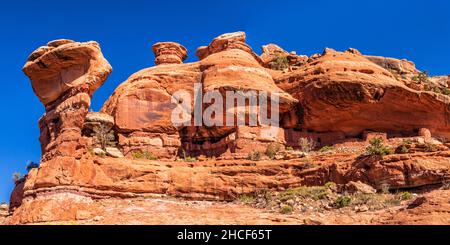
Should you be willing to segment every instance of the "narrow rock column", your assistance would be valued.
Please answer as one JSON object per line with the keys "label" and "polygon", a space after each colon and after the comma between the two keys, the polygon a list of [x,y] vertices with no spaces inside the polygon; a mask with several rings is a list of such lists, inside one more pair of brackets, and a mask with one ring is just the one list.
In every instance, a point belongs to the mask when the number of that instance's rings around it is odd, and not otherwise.
{"label": "narrow rock column", "polygon": [[39,125],[41,132],[40,138],[42,150],[42,161],[46,161],[58,156],[79,156],[83,149],[81,145],[81,132],[86,115],[90,106],[92,95],[96,89],[102,85],[113,69],[100,51],[99,43],[93,42],[81,43],[63,39],[50,42],[45,46],[39,48],[31,54],[22,70],[30,79],[33,90],[45,107],[46,112],[39,121]]}
{"label": "narrow rock column", "polygon": [[154,53],[155,57],[155,63],[156,65],[167,64],[181,64],[187,57],[187,49],[183,46],[177,43],[173,42],[158,42],[152,46],[152,49]]}

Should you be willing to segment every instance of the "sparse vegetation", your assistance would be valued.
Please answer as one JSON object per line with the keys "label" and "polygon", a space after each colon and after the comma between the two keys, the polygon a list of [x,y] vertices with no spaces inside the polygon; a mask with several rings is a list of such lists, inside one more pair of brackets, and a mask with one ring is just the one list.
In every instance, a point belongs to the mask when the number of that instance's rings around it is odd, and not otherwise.
{"label": "sparse vegetation", "polygon": [[408,200],[412,199],[413,195],[409,192],[402,192],[398,194],[399,199],[402,200]]}
{"label": "sparse vegetation", "polygon": [[261,159],[261,154],[262,156],[261,152],[255,150],[253,151],[252,152],[248,154],[247,159],[253,161],[260,161]]}
{"label": "sparse vegetation", "polygon": [[443,181],[441,189],[444,190],[450,190],[450,181]]}
{"label": "sparse vegetation", "polygon": [[238,201],[245,204],[251,204],[255,203],[257,199],[256,199],[255,195],[248,194],[244,194],[239,196]]}
{"label": "sparse vegetation", "polygon": [[298,139],[298,144],[300,148],[302,151],[307,153],[313,150],[316,146],[316,144],[314,140],[310,138],[305,138],[303,137]]}
{"label": "sparse vegetation", "polygon": [[421,83],[425,84],[424,88],[426,91],[430,91],[436,93],[446,95],[450,95],[450,89],[446,87],[440,87],[432,83],[431,83],[429,75],[427,71],[424,71],[415,76],[411,77],[413,78],[411,79],[417,83]]}
{"label": "sparse vegetation", "polygon": [[428,83],[429,81],[429,76],[427,71],[422,71],[424,72],[421,72],[417,75],[412,77],[412,80],[419,83]]}
{"label": "sparse vegetation", "polygon": [[334,207],[338,208],[342,208],[350,205],[352,201],[352,198],[350,196],[344,195],[345,196],[340,196],[334,201],[333,206]]}
{"label": "sparse vegetation", "polygon": [[115,138],[114,131],[105,125],[102,124],[98,126],[94,126],[92,135],[95,139],[97,144],[104,150],[108,147],[112,147],[116,146],[117,142],[116,143]]}
{"label": "sparse vegetation", "polygon": [[421,143],[421,147],[427,152],[434,152],[438,149],[436,149],[437,147],[436,145],[430,142],[426,142],[422,144]]}
{"label": "sparse vegetation", "polygon": [[383,139],[378,137],[376,138],[374,138],[369,141],[370,145],[366,148],[366,154],[369,155],[378,155],[382,156],[391,154],[392,152],[391,148],[383,144]]}
{"label": "sparse vegetation", "polygon": [[367,193],[357,192],[353,194],[343,193],[338,192],[337,185],[331,181],[322,186],[313,186],[309,187],[305,186],[290,189],[280,192],[262,192],[254,195],[248,194],[237,197],[239,202],[259,208],[267,208],[284,214],[288,214],[295,211],[302,212],[322,212],[331,208],[342,209],[340,208],[352,207],[355,211],[360,212],[371,210],[379,210],[389,207],[401,205],[403,201],[411,200],[414,196],[409,192],[401,192],[396,194],[392,194],[388,191],[385,193]]}
{"label": "sparse vegetation", "polygon": [[332,182],[329,182],[325,183],[324,187],[325,187],[329,189],[335,189],[337,185],[335,184],[337,183]]}
{"label": "sparse vegetation", "polygon": [[403,139],[402,143],[399,144],[396,148],[395,152],[401,154],[405,154],[409,152],[409,148],[411,147],[412,143],[412,141],[408,139],[404,140]]}
{"label": "sparse vegetation", "polygon": [[197,162],[198,160],[197,158],[192,156],[188,155],[184,149],[182,151],[183,161],[188,162]]}
{"label": "sparse vegetation", "polygon": [[450,95],[450,89],[446,87],[445,86],[442,90],[442,94],[446,95]]}
{"label": "sparse vegetation", "polygon": [[325,146],[323,147],[319,150],[319,151],[323,153],[333,151],[336,149],[332,146]]}
{"label": "sparse vegetation", "polygon": [[268,145],[266,149],[265,153],[269,158],[273,160],[278,152],[279,152],[281,147],[280,146],[280,145],[276,143],[272,143]]}
{"label": "sparse vegetation", "polygon": [[280,213],[284,214],[288,214],[292,213],[294,209],[293,208],[292,206],[288,205],[283,205],[280,210]]}
{"label": "sparse vegetation", "polygon": [[289,61],[287,57],[287,55],[280,53],[275,53],[275,57],[272,62],[269,63],[270,68],[276,70],[285,70],[289,68]]}
{"label": "sparse vegetation", "polygon": [[315,186],[311,187],[300,187],[292,189],[290,189],[280,193],[277,197],[278,199],[282,201],[286,201],[292,199],[296,197],[309,198],[315,200],[319,200],[326,199],[329,193],[329,187],[323,186]]}
{"label": "sparse vegetation", "polygon": [[132,152],[132,157],[135,159],[141,159],[154,160],[158,160],[158,157],[157,157],[151,153],[147,151],[143,152],[144,151],[134,151],[136,152]]}
{"label": "sparse vegetation", "polygon": [[387,183],[382,183],[380,187],[380,189],[381,193],[385,194],[389,194],[390,192],[390,185]]}
{"label": "sparse vegetation", "polygon": [[293,147],[286,147],[286,151],[293,151],[294,150]]}

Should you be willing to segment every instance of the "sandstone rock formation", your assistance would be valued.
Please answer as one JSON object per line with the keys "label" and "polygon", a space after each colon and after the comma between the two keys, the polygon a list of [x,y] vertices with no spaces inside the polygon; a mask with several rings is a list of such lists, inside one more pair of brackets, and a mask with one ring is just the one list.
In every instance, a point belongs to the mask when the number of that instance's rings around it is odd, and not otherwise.
{"label": "sandstone rock formation", "polygon": [[39,121],[39,125],[41,132],[40,138],[43,156],[41,160],[45,161],[59,155],[75,157],[79,157],[83,152],[81,132],[86,114],[90,106],[91,97],[95,90],[101,86],[113,69],[101,53],[99,45],[95,42],[79,43],[69,40],[55,40],[33,52],[23,68],[23,72],[30,78],[33,89],[45,107],[46,113]]}
{"label": "sandstone rock formation", "polygon": [[[111,67],[103,56],[96,42],[80,43],[68,40],[56,40],[32,53],[23,70],[30,79],[35,92],[45,107],[46,113],[39,121],[41,132],[42,157],[40,167],[29,172],[24,183],[16,186],[11,205],[14,212],[8,219],[9,223],[35,223],[57,221],[96,219],[96,214],[106,212],[95,200],[108,198],[173,197],[200,200],[233,201],[241,195],[268,190],[280,191],[305,185],[323,185],[330,181],[349,189],[363,188],[369,192],[386,187],[392,190],[440,185],[450,180],[450,96],[445,92],[450,86],[448,77],[430,77],[416,69],[413,63],[405,60],[364,55],[355,49],[339,52],[328,48],[322,53],[309,57],[286,51],[274,44],[264,46],[262,55],[258,56],[246,42],[245,32],[220,35],[207,46],[200,47],[196,52],[199,62],[183,63],[187,56],[187,50],[182,45],[172,42],[157,43],[153,47],[156,66],[144,69],[133,74],[115,90],[99,112],[88,112],[91,97],[96,89],[103,84],[111,71]],[[195,107],[194,99],[186,101],[178,94],[183,91],[193,98],[215,92],[226,98],[234,91],[266,93],[269,103],[279,97],[280,122],[274,134],[262,134],[268,127],[259,121],[253,126],[247,117],[244,125],[195,125],[195,112],[187,112],[191,117],[187,124],[176,125],[171,121],[173,110],[188,105]],[[365,153],[366,146],[375,138],[381,138],[392,149],[392,154],[385,156],[370,156]],[[312,153],[302,148],[301,138],[308,139]],[[228,111],[224,108],[224,114],[215,116],[222,118],[228,113],[236,117],[239,109]],[[200,112],[207,110],[207,106],[203,106]]]}

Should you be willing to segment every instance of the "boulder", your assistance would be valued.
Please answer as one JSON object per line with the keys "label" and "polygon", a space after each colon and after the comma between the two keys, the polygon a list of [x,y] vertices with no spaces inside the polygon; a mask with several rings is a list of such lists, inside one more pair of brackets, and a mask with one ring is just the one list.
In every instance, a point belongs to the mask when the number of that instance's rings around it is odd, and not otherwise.
{"label": "boulder", "polygon": [[109,156],[116,158],[120,158],[124,157],[124,156],[120,150],[114,147],[106,147],[105,150],[106,154]]}
{"label": "boulder", "polygon": [[364,183],[360,181],[351,181],[344,185],[344,191],[349,193],[351,194],[355,193],[372,194],[376,193],[376,189],[375,189],[371,186]]}

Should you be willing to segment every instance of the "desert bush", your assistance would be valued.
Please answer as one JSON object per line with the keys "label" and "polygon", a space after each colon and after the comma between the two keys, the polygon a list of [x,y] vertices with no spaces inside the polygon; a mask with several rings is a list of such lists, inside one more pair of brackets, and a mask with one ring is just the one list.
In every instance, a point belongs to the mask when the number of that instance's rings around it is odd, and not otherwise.
{"label": "desert bush", "polygon": [[256,202],[257,200],[257,198],[253,195],[248,194],[244,194],[239,196],[238,201],[245,204],[252,204]]}
{"label": "desert bush", "polygon": [[328,152],[333,151],[336,149],[332,146],[325,146],[323,147],[318,151],[323,152]]}
{"label": "desert bush", "polygon": [[337,208],[342,208],[350,205],[352,201],[352,198],[349,196],[340,196],[334,201],[333,206]]}
{"label": "desert bush", "polygon": [[92,135],[96,140],[96,142],[104,151],[106,147],[111,146],[111,147],[116,146],[117,143],[115,139],[114,131],[110,129],[105,125],[102,124],[98,126],[94,126]]}
{"label": "desert bush", "polygon": [[369,145],[370,144],[366,149],[366,154],[369,155],[379,155],[383,156],[384,155],[388,155],[392,153],[392,151],[390,148],[390,147],[384,145],[383,143],[383,139],[378,137],[379,138],[374,138],[369,141]]}
{"label": "desert bush", "polygon": [[294,150],[293,147],[286,147],[286,151],[293,151]]}
{"label": "desert bush", "polygon": [[398,194],[399,199],[402,200],[408,200],[412,199],[413,195],[409,192],[402,192]]}
{"label": "desert bush", "polygon": [[442,89],[442,94],[446,95],[450,95],[450,89],[445,87]]}
{"label": "desert bush", "polygon": [[298,139],[298,144],[300,148],[302,151],[307,153],[313,150],[316,146],[316,144],[314,140],[310,138],[305,138],[303,137]]}
{"label": "desert bush", "polygon": [[272,143],[268,145],[266,149],[265,153],[269,158],[273,160],[278,152],[279,152],[281,147],[280,146],[280,145],[276,143]]}
{"label": "desert bush", "polygon": [[417,82],[420,83],[425,83],[429,82],[429,76],[427,71],[423,71],[425,72],[421,72],[417,75],[412,77],[412,80]]}
{"label": "desert bush", "polygon": [[410,145],[412,144],[412,141],[408,139],[404,140],[403,139],[402,143],[399,144],[396,148],[395,152],[400,154],[404,154],[409,152]]}
{"label": "desert bush", "polygon": [[252,152],[248,154],[247,159],[253,161],[260,161],[261,159],[261,154],[262,156],[261,152],[255,150],[253,151]]}
{"label": "desert bush", "polygon": [[337,187],[336,183],[332,182],[328,182],[326,183],[325,183],[324,187],[328,188],[329,189],[335,189]]}
{"label": "desert bush", "polygon": [[184,149],[183,148],[182,153],[183,161],[188,162],[197,162],[198,160],[197,158],[192,156],[188,155]]}
{"label": "desert bush", "polygon": [[329,193],[329,188],[324,186],[314,186],[310,187],[301,187],[290,189],[280,193],[277,198],[281,201],[286,201],[290,199],[292,199],[296,197],[309,198],[315,200],[320,200],[325,199],[328,197]]}
{"label": "desert bush", "polygon": [[272,62],[269,63],[270,68],[276,70],[285,70],[289,68],[289,61],[286,55],[279,53],[275,53],[275,57]]}
{"label": "desert bush", "polygon": [[421,145],[427,153],[428,152],[432,152],[436,151],[437,146],[434,144],[430,142],[425,142],[425,143]]}
{"label": "desert bush", "polygon": [[280,210],[280,213],[285,214],[289,214],[293,212],[293,207],[289,205],[283,205]]}
{"label": "desert bush", "polygon": [[147,151],[143,152],[144,151],[134,151],[136,152],[132,152],[132,157],[135,159],[143,159],[152,160],[156,160],[159,158],[157,157],[151,153]]}
{"label": "desert bush", "polygon": [[380,187],[381,193],[385,194],[389,194],[390,192],[390,185],[387,183],[382,183]]}

